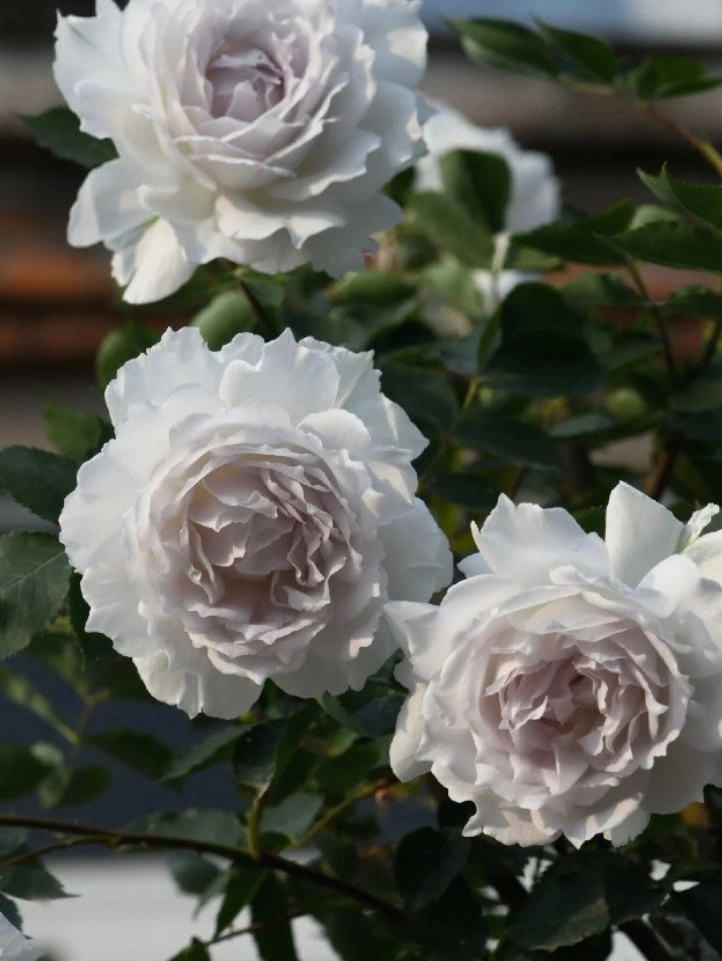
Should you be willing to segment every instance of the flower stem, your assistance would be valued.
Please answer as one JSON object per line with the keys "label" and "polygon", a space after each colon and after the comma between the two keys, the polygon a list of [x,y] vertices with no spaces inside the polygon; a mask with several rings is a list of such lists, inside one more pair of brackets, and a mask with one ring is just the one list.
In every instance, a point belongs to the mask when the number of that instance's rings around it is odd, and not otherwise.
{"label": "flower stem", "polygon": [[714,169],[718,176],[722,177],[722,155],[711,143],[699,137],[683,124],[658,110],[655,103],[647,101],[638,101],[637,105],[642,112],[686,143],[694,150]]}
{"label": "flower stem", "polygon": [[216,855],[247,866],[278,871],[321,887],[326,887],[352,899],[362,906],[376,911],[390,921],[399,922],[406,920],[406,912],[398,906],[356,886],[342,879],[273,853],[263,852],[256,859],[246,850],[205,840],[151,834],[142,832],[106,829],[85,824],[33,816],[0,813],[0,826],[10,826],[47,831],[84,838],[87,844],[100,844],[113,848],[125,845],[136,845],[146,849],[183,849]]}

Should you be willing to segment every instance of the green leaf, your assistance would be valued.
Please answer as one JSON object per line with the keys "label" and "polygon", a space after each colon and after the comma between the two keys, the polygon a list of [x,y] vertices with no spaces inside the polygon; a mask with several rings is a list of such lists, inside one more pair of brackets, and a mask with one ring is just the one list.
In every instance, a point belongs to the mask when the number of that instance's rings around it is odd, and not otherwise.
{"label": "green leaf", "polygon": [[458,472],[440,473],[434,480],[433,485],[434,492],[454,504],[471,510],[483,512],[492,508],[497,502],[499,495],[499,490],[484,477],[477,474]]}
{"label": "green leaf", "polygon": [[439,164],[442,179],[445,189],[454,200],[467,210],[472,219],[482,222],[491,233],[498,233],[504,229],[506,220],[505,215],[510,198],[511,184],[511,174],[507,163],[500,155],[469,150],[455,150],[442,157]]}
{"label": "green leaf", "polygon": [[0,658],[24,649],[58,612],[67,592],[71,571],[63,549],[55,537],[46,533],[14,532],[0,537]]}
{"label": "green leaf", "polygon": [[610,923],[602,878],[595,872],[591,872],[575,858],[568,856],[554,863],[543,875],[517,913],[508,932],[509,938],[522,947],[551,951],[568,945],[572,945],[606,930]]}
{"label": "green leaf", "polygon": [[461,203],[452,197],[431,191],[412,194],[409,207],[414,214],[421,229],[433,242],[436,246],[452,253],[464,263],[473,267],[488,267],[493,257],[494,249],[493,239],[484,222],[480,220],[475,220]]}
{"label": "green leaf", "polygon": [[4,697],[16,704],[30,711],[53,728],[67,740],[74,743],[78,740],[74,730],[62,716],[56,711],[51,702],[33,683],[26,675],[0,667],[0,691]]}
{"label": "green leaf", "polygon": [[55,156],[75,162],[87,168],[92,168],[118,157],[112,140],[96,138],[80,130],[80,121],[70,109],[63,107],[50,109],[36,116],[23,115],[22,119],[40,145],[50,150]]}
{"label": "green leaf", "polygon": [[681,269],[704,270],[716,273],[722,273],[722,237],[705,227],[679,221],[659,221],[634,229],[615,237],[614,243],[627,254],[640,260]]}
{"label": "green leaf", "polygon": [[46,520],[57,522],[66,497],[75,488],[77,467],[70,459],[44,450],[16,445],[0,450],[0,483],[14,500]]}
{"label": "green leaf", "polygon": [[319,911],[316,916],[324,927],[330,945],[343,961],[396,961],[400,957],[398,941],[392,940],[389,932],[381,923],[375,922],[373,918],[352,907]]}
{"label": "green leaf", "polygon": [[[512,247],[530,248],[567,261],[594,265],[617,266],[625,265],[625,258],[610,240],[604,236],[586,227],[583,223],[569,224],[559,221],[552,224],[544,225],[523,233],[515,234],[513,238]],[[507,261],[515,256],[512,248]]]}
{"label": "green leaf", "polygon": [[464,413],[454,432],[454,440],[466,447],[487,452],[506,461],[557,470],[563,467],[557,444],[544,432],[533,425],[477,410]]}
{"label": "green leaf", "polygon": [[192,319],[191,325],[199,329],[211,350],[218,350],[240,333],[256,331],[259,318],[244,292],[235,289],[218,294],[211,302]]}
{"label": "green leaf", "polygon": [[95,692],[106,691],[119,698],[137,698],[148,701],[152,700],[140,679],[132,659],[120,655],[116,652],[110,639],[98,633],[87,633],[85,629],[89,613],[89,608],[82,595],[80,587],[80,576],[76,573],[72,573],[67,599],[68,615],[80,649],[82,670],[80,679],[84,688],[91,687]]}
{"label": "green leaf", "polygon": [[643,866],[616,852],[605,850],[583,850],[568,854],[556,861],[543,875],[514,917],[509,933],[510,939],[523,947],[550,951],[575,944],[606,931],[610,926],[643,916],[656,908],[664,895],[650,880]]}
{"label": "green leaf", "polygon": [[22,917],[19,910],[14,902],[3,895],[0,895],[0,914],[18,929],[22,930]]}
{"label": "green leaf", "polygon": [[114,379],[119,369],[128,361],[143,353],[157,342],[159,338],[155,332],[137,323],[128,323],[123,328],[110,332],[102,342],[96,355],[96,380],[100,389],[104,390],[110,381]]}
{"label": "green leaf", "polygon": [[606,528],[606,510],[602,507],[593,507],[575,512],[574,517],[581,528],[587,533],[595,533],[604,539]]}
{"label": "green leaf", "polygon": [[211,956],[208,949],[200,940],[193,938],[191,944],[175,955],[169,961],[211,961]]}
{"label": "green leaf", "polygon": [[266,807],[263,812],[262,823],[262,832],[283,835],[292,842],[300,840],[311,827],[323,805],[323,797],[303,790],[289,795],[277,805]]}
{"label": "green leaf", "polygon": [[458,402],[453,390],[442,376],[435,371],[421,366],[388,365],[382,371],[382,389],[385,395],[400,405],[423,432],[427,425],[433,430],[447,430],[458,414]]}
{"label": "green leaf", "polygon": [[603,380],[602,369],[582,337],[585,319],[571,308],[559,293],[541,284],[525,283],[515,288],[501,305],[502,343],[489,364],[488,372],[501,387],[528,397],[550,397],[591,392],[601,386]]}
{"label": "green leaf", "polygon": [[369,270],[349,274],[337,282],[329,291],[329,297],[336,304],[350,308],[354,308],[361,303],[377,309],[387,308],[409,300],[415,293],[415,286],[396,274],[378,270]]}
{"label": "green leaf", "polygon": [[665,303],[665,308],[669,314],[678,314],[690,316],[711,318],[722,321],[722,296],[707,288],[706,287],[679,287],[674,290]]}
{"label": "green leaf", "polygon": [[356,692],[351,691],[338,697],[324,695],[318,699],[319,705],[341,725],[362,736],[371,737],[381,737],[395,730],[397,717],[405,698],[399,691],[383,683],[368,681],[362,691]]}
{"label": "green leaf", "polygon": [[405,695],[395,690],[381,688],[378,694],[363,705],[352,711],[351,716],[354,723],[362,734],[371,737],[380,737],[393,732],[396,727],[398,715],[406,699]]}
{"label": "green leaf", "polygon": [[77,463],[82,463],[97,453],[100,449],[113,435],[113,429],[107,421],[92,413],[77,410],[54,403],[50,403],[45,407],[44,420],[46,432],[49,438],[62,454]]}
{"label": "green leaf", "polygon": [[597,306],[631,308],[648,306],[648,301],[627,285],[619,274],[590,271],[579,275],[560,289],[561,294],[572,309],[583,312]]}
{"label": "green leaf", "polygon": [[266,876],[266,872],[258,868],[249,868],[237,864],[232,866],[223,880],[223,896],[216,919],[215,932],[216,937],[229,927],[243,908],[251,902],[259,886]]}
{"label": "green leaf", "polygon": [[111,755],[128,766],[152,778],[157,778],[167,769],[173,757],[173,752],[164,744],[149,734],[131,729],[117,729],[104,731],[85,736],[85,741],[97,748]]}
{"label": "green leaf", "polygon": [[352,793],[361,785],[369,782],[373,775],[374,770],[386,763],[388,757],[379,750],[379,742],[354,743],[339,756],[326,758],[314,776],[321,791],[333,797],[344,797]]}
{"label": "green leaf", "polygon": [[561,52],[570,62],[573,68],[571,72],[579,79],[593,79],[610,85],[614,80],[617,69],[617,59],[611,46],[599,38],[582,33],[556,28],[540,22],[540,30]]}
{"label": "green leaf", "polygon": [[28,748],[10,744],[1,744],[0,749],[0,799],[15,797],[28,793],[36,788],[48,772],[48,766]]}
{"label": "green leaf", "polygon": [[452,19],[451,24],[460,35],[464,50],[471,59],[504,69],[554,78],[558,75],[558,64],[553,51],[541,36],[526,26],[510,21],[477,18],[472,20]]}
{"label": "green leaf", "polygon": [[8,865],[0,865],[0,891],[7,895],[27,900],[33,900],[56,899],[69,897],[58,880],[38,862],[33,861]]}
{"label": "green leaf", "polygon": [[413,917],[409,932],[414,939],[421,942],[425,949],[424,960],[428,957],[442,961],[476,961],[483,956],[486,937],[485,926],[479,903],[461,877],[457,875],[451,882],[442,896],[437,900],[427,905]]}
{"label": "green leaf", "polygon": [[205,857],[195,854],[177,854],[170,860],[170,869],[176,883],[181,891],[192,894],[201,894],[220,876],[221,872],[219,868]]}
{"label": "green leaf", "polygon": [[290,914],[290,907],[285,891],[273,874],[267,873],[251,900],[252,921],[259,926],[254,932],[254,937],[261,961],[298,961],[290,922],[284,919]]}
{"label": "green leaf", "polygon": [[639,177],[657,197],[688,214],[717,231],[722,231],[722,186],[710,184],[695,184],[681,181],[671,177],[664,166],[657,177],[638,168]]}
{"label": "green leaf", "polygon": [[57,805],[76,806],[87,803],[106,792],[112,786],[113,780],[111,773],[104,767],[97,765],[89,765],[78,769],[71,769],[68,777],[58,794],[53,800],[53,806]]}
{"label": "green leaf", "polygon": [[235,744],[239,737],[249,730],[249,725],[242,723],[223,726],[193,746],[184,754],[171,760],[162,778],[168,780],[185,777],[190,774],[203,769],[230,758]]}
{"label": "green leaf", "polygon": [[722,82],[719,78],[707,76],[704,65],[698,58],[674,55],[649,57],[626,73],[623,79],[641,100],[651,100],[686,95],[705,91],[717,87]]}
{"label": "green leaf", "polygon": [[233,769],[239,782],[254,788],[258,792],[263,792],[269,788],[273,780],[281,774],[292,758],[309,724],[319,709],[314,703],[307,703],[288,718],[272,720],[262,724],[257,724],[242,733],[236,742],[232,758]]}
{"label": "green leaf", "polygon": [[394,875],[397,888],[409,910],[418,911],[441,897],[454,879],[464,867],[469,857],[470,843],[467,839],[457,836],[449,836],[426,826],[403,837],[397,849],[394,865]]}

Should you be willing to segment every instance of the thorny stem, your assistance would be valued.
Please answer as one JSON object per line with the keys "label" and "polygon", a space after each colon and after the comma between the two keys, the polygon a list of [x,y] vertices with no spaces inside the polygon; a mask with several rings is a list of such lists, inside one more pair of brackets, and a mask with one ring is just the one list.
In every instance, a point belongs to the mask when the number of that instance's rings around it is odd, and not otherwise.
{"label": "thorny stem", "polygon": [[406,912],[396,905],[341,879],[270,852],[262,852],[257,859],[245,850],[222,844],[184,837],[162,836],[142,832],[106,829],[80,823],[30,816],[0,813],[0,826],[12,826],[71,835],[84,839],[86,844],[101,844],[114,848],[124,845],[136,845],[149,849],[183,849],[216,855],[235,862],[240,862],[249,867],[258,867],[278,871],[319,886],[328,888],[353,899],[363,906],[383,914],[389,921],[398,922],[406,920]]}
{"label": "thorny stem", "polygon": [[678,455],[681,449],[681,440],[679,436],[674,435],[669,438],[662,451],[659,458],[650,471],[645,481],[644,486],[645,493],[654,500],[658,499],[664,491],[670,479],[675,466]]}
{"label": "thorny stem", "polygon": [[208,947],[214,946],[219,943],[228,941],[241,936],[248,935],[280,923],[290,922],[296,918],[303,916],[303,912],[295,912],[283,915],[276,918],[252,923],[243,928],[233,929],[225,933],[218,935],[203,943]]}
{"label": "thorny stem", "polygon": [[250,854],[256,861],[260,860],[262,855],[261,834],[261,823],[267,798],[267,789],[257,795],[248,813],[247,822],[247,828],[248,846]]}
{"label": "thorny stem", "polygon": [[247,283],[237,274],[239,284],[251,306],[266,335],[274,340],[280,333],[270,314]]}
{"label": "thorny stem", "polygon": [[[682,123],[659,110],[655,102],[639,99],[633,99],[634,104],[639,111],[680,139],[696,152],[714,169],[718,176],[722,177],[722,155],[712,144],[698,136]],[[606,85],[568,80],[567,85],[577,91],[602,96],[615,96],[618,92],[615,88]]]}
{"label": "thorny stem", "polygon": [[329,808],[323,817],[319,819],[299,842],[299,846],[304,846],[314,837],[322,831],[341,813],[359,801],[374,794],[385,787],[390,786],[392,783],[384,780],[376,783],[346,797],[344,800]]}
{"label": "thorny stem", "polygon": [[628,260],[626,264],[627,269],[637,288],[639,294],[651,303],[651,310],[655,320],[665,360],[671,380],[675,378],[677,372],[671,342],[662,309],[654,301],[645,283],[637,264],[632,260]]}
{"label": "thorny stem", "polygon": [[722,178],[722,156],[712,144],[699,137],[692,131],[681,123],[658,110],[655,103],[646,101],[638,101],[637,105],[640,110],[649,117],[685,142],[702,157],[716,172]]}
{"label": "thorny stem", "polygon": [[634,919],[618,925],[618,930],[625,934],[647,961],[674,961],[676,954],[669,952],[664,944],[657,936],[653,929],[644,921],[640,919]]}

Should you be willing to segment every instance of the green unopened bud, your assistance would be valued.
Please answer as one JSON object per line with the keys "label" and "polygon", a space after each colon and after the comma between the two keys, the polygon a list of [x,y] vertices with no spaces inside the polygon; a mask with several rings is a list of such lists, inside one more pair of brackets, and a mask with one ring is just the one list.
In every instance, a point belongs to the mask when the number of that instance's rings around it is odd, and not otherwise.
{"label": "green unopened bud", "polygon": [[139,355],[158,341],[158,334],[138,324],[130,324],[121,329],[113,331],[105,337],[98,350],[96,357],[96,378],[99,388],[104,389],[110,381],[114,379],[118,370],[129,360]]}
{"label": "green unopened bud", "polygon": [[605,401],[605,406],[608,412],[620,420],[631,420],[641,417],[649,410],[647,403],[642,396],[636,389],[629,387],[623,387],[610,392]]}
{"label": "green unopened bud", "polygon": [[234,290],[217,295],[212,302],[195,316],[190,325],[199,329],[211,350],[218,350],[239,333],[255,330],[257,319],[253,309],[246,296],[242,291]]}

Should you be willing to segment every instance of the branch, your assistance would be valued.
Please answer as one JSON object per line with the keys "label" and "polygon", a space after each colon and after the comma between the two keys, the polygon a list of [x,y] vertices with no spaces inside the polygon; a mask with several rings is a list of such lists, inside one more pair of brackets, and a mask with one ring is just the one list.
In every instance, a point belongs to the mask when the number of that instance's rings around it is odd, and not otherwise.
{"label": "branch", "polygon": [[653,499],[658,500],[668,484],[673,472],[682,445],[678,436],[671,436],[663,448],[657,461],[652,467],[644,482],[644,492]]}
{"label": "branch", "polygon": [[642,954],[647,961],[674,961],[677,955],[670,952],[648,924],[642,919],[628,921],[618,925],[618,930],[625,934],[628,938]]}
{"label": "branch", "polygon": [[638,107],[645,114],[686,143],[702,157],[714,170],[722,178],[722,156],[713,145],[699,137],[695,133],[678,121],[659,111],[653,102],[638,102]]}
{"label": "branch", "polygon": [[142,832],[105,829],[79,823],[22,815],[0,814],[0,826],[12,826],[45,831],[85,838],[87,844],[101,844],[114,848],[124,845],[136,845],[149,849],[182,849],[211,854],[236,862],[240,862],[247,867],[256,867],[278,871],[315,885],[328,888],[351,898],[360,904],[384,915],[389,921],[398,922],[406,920],[406,913],[402,908],[356,886],[351,883],[270,852],[263,852],[256,859],[245,850],[218,843],[182,837],[154,835]]}

